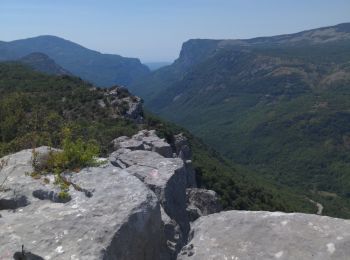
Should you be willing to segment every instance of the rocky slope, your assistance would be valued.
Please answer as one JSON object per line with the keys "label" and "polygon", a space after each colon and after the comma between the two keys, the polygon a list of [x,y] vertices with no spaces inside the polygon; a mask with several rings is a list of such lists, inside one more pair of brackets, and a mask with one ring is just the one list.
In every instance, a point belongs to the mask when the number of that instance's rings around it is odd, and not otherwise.
{"label": "rocky slope", "polygon": [[116,84],[123,85],[128,85],[135,79],[149,73],[148,67],[144,65],[136,58],[128,58],[117,55],[107,54],[103,54],[99,52],[91,50],[70,41],[54,36],[38,36],[38,37],[8,42],[0,42],[0,61],[17,60],[34,52],[38,52],[46,54],[62,67],[77,76],[94,83],[99,86],[111,86]]}
{"label": "rocky slope", "polygon": [[[1,188],[0,193],[0,259],[116,259],[120,260],[159,259],[273,259],[309,259],[313,257],[320,259],[346,259],[349,253],[346,245],[350,239],[350,221],[314,215],[236,211],[216,213],[222,209],[214,192],[196,188],[190,154],[189,145],[182,134],[175,136],[172,146],[156,136],[154,131],[143,130],[132,137],[119,137],[113,141],[114,151],[102,166],[84,169],[77,173],[64,173],[65,178],[71,182],[68,198],[62,199],[58,196],[59,190],[51,174],[38,178],[31,177],[28,173],[32,172],[32,150],[25,150],[2,158],[3,167],[0,173]],[[39,163],[43,164],[50,147],[40,147],[35,150],[39,155]]]}

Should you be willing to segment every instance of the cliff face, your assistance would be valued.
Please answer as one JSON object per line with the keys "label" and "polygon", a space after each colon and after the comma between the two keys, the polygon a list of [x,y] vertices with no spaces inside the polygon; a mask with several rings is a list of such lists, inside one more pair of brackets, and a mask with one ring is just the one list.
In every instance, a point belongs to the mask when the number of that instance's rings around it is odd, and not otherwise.
{"label": "cliff face", "polygon": [[[102,166],[84,169],[77,173],[65,173],[64,177],[74,184],[70,186],[69,197],[64,199],[59,196],[60,189],[55,185],[53,176],[49,174],[39,179],[35,179],[26,173],[32,173],[32,150],[27,150],[2,158],[3,167],[0,173],[0,259],[119,259],[126,260],[153,259],[257,259],[309,259],[315,257],[319,259],[346,259],[350,252],[346,245],[350,240],[350,221],[313,215],[260,212],[232,211],[216,213],[222,209],[215,192],[197,188],[191,160],[191,152],[189,144],[182,134],[175,136],[172,144],[167,143],[152,131],[143,130],[132,137],[120,137],[111,142],[115,150]],[[49,151],[49,147],[41,147],[35,150],[43,159]]]}

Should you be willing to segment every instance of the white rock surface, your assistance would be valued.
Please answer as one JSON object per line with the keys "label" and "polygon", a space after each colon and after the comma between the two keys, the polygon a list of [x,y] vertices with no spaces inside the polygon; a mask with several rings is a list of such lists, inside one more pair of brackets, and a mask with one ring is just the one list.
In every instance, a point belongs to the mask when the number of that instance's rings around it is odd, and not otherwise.
{"label": "white rock surface", "polygon": [[222,211],[223,209],[218,196],[215,191],[203,189],[195,188],[190,188],[186,190],[187,206],[187,211],[191,222],[195,221],[197,218]]}
{"label": "white rock surface", "polygon": [[[232,211],[210,214],[221,209],[216,192],[196,188],[194,175],[190,158],[180,151],[185,147],[189,147],[183,135],[176,136],[177,146],[164,145],[165,141],[157,137],[154,131],[142,131],[130,138],[121,137],[114,140],[114,145],[119,149],[110,155],[111,164],[98,167],[84,169],[78,173],[65,174],[65,177],[83,189],[77,191],[71,184],[68,199],[62,199],[58,196],[59,190],[51,174],[38,180],[26,175],[32,171],[32,150],[27,150],[2,158],[9,162],[0,172],[0,185],[5,181],[0,193],[0,260],[20,259],[23,244],[27,260],[56,259],[86,260],[95,259],[141,260],[200,259],[232,259],[236,260],[255,259],[263,260],[268,259],[319,259],[323,260],[334,259],[348,260],[350,255],[350,221],[313,215],[295,213]],[[45,160],[48,147],[37,148],[39,161]],[[174,147],[173,156],[168,159],[170,149]],[[165,149],[154,149],[159,145]]]}
{"label": "white rock surface", "polygon": [[348,260],[350,255],[350,220],[339,219],[308,214],[294,213],[290,214],[277,212],[267,212],[259,211],[255,212],[243,211],[227,211],[203,217],[194,222],[191,232],[191,238],[188,243],[179,254],[178,258],[183,260],[188,259],[194,260],[211,259],[223,259],[246,260],[256,259],[263,260],[279,259],[284,260],[308,260],[312,259],[323,260],[329,260],[333,259],[342,260]]}
{"label": "white rock surface", "polygon": [[22,244],[31,253],[44,259],[149,259],[159,259],[160,255],[161,219],[159,203],[155,195],[138,179],[124,171],[110,165],[86,169],[72,175],[71,180],[90,193],[77,191],[70,187],[71,200],[65,203],[57,203],[51,200],[52,196],[38,198],[33,196],[35,191],[48,191],[57,192],[57,188],[52,183],[48,184],[25,175],[26,172],[32,172],[31,162],[32,150],[26,150],[9,156],[8,166],[0,173],[0,177],[8,176],[8,180],[5,184],[6,192],[0,192],[0,260],[13,259],[14,254],[21,251]]}
{"label": "white rock surface", "polygon": [[[110,159],[111,163],[116,166],[122,168],[145,183],[156,195],[162,207],[162,220],[165,243],[168,250],[164,255],[168,255],[173,260],[182,247],[187,242],[187,238],[190,227],[190,223],[186,209],[186,188],[195,186],[194,173],[191,162],[185,161],[179,157],[172,158],[173,152],[171,146],[162,139],[157,136],[154,131],[148,131],[144,130],[130,138],[120,137],[114,140],[115,147],[120,148],[110,155]],[[138,147],[130,145],[130,143],[135,143]],[[141,149],[139,143],[143,143],[143,147]]]}

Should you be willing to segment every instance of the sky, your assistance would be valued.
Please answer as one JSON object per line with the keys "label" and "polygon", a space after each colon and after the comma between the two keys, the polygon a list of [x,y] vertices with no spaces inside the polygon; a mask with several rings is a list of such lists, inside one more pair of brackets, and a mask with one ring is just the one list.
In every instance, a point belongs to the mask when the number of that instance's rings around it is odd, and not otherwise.
{"label": "sky", "polygon": [[172,61],[178,57],[183,42],[195,38],[226,39],[235,39],[291,33],[303,30],[332,25],[350,21],[350,0],[0,0],[0,41],[8,41],[43,35],[55,35],[77,43],[100,52],[118,54],[123,56],[140,58],[142,62],[151,62]]}

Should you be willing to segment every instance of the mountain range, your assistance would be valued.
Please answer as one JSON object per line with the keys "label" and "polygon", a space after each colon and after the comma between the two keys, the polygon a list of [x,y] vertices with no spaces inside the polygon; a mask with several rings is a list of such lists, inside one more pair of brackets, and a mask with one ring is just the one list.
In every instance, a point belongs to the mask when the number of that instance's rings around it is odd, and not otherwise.
{"label": "mountain range", "polygon": [[118,84],[121,85],[127,85],[136,79],[149,73],[148,67],[142,64],[139,59],[133,58],[126,58],[118,55],[106,54],[91,50],[70,41],[54,36],[40,36],[32,38],[7,42],[0,42],[0,61],[18,60],[25,56],[34,53],[43,53],[55,61],[62,68],[85,80],[89,81],[99,86],[107,87]]}
{"label": "mountain range", "polygon": [[[15,60],[41,72],[59,76],[59,78],[46,78],[52,85],[56,81],[70,85],[83,84],[74,75],[100,86],[125,85],[134,93],[143,98],[147,109],[188,129],[230,161],[220,160],[205,162],[207,148],[201,144],[195,149],[202,163],[196,169],[198,178],[203,179],[203,185],[218,192],[226,208],[253,209],[274,209],[288,211],[312,212],[316,201],[324,207],[323,214],[340,217],[350,218],[350,154],[350,23],[305,31],[294,34],[238,40],[193,39],[184,43],[179,57],[172,65],[155,64],[162,67],[152,72],[138,60],[100,53],[54,36],[45,36],[10,42],[0,42],[0,61]],[[19,79],[28,77],[34,86],[39,74],[26,73],[11,63],[13,67],[3,66],[1,72],[5,78],[4,86],[14,82],[26,88]],[[87,112],[94,114],[97,105],[93,102]],[[16,115],[8,121],[15,123]],[[74,104],[70,103],[70,108],[75,111]],[[44,92],[49,86],[45,83]]]}
{"label": "mountain range", "polygon": [[0,1],[0,99],[0,260],[350,260],[350,0],[326,1],[232,1],[228,0],[138,1],[45,1],[41,0],[25,1]]}
{"label": "mountain range", "polygon": [[267,179],[284,186],[293,188],[296,192],[321,202],[325,207],[325,214],[350,217],[350,152],[350,22],[334,26],[309,30],[294,34],[241,40],[210,40],[194,39],[184,43],[179,58],[171,65],[160,69],[142,78],[129,86],[132,91],[145,99],[146,107],[165,118],[186,127],[212,147],[231,160],[251,169]]}

